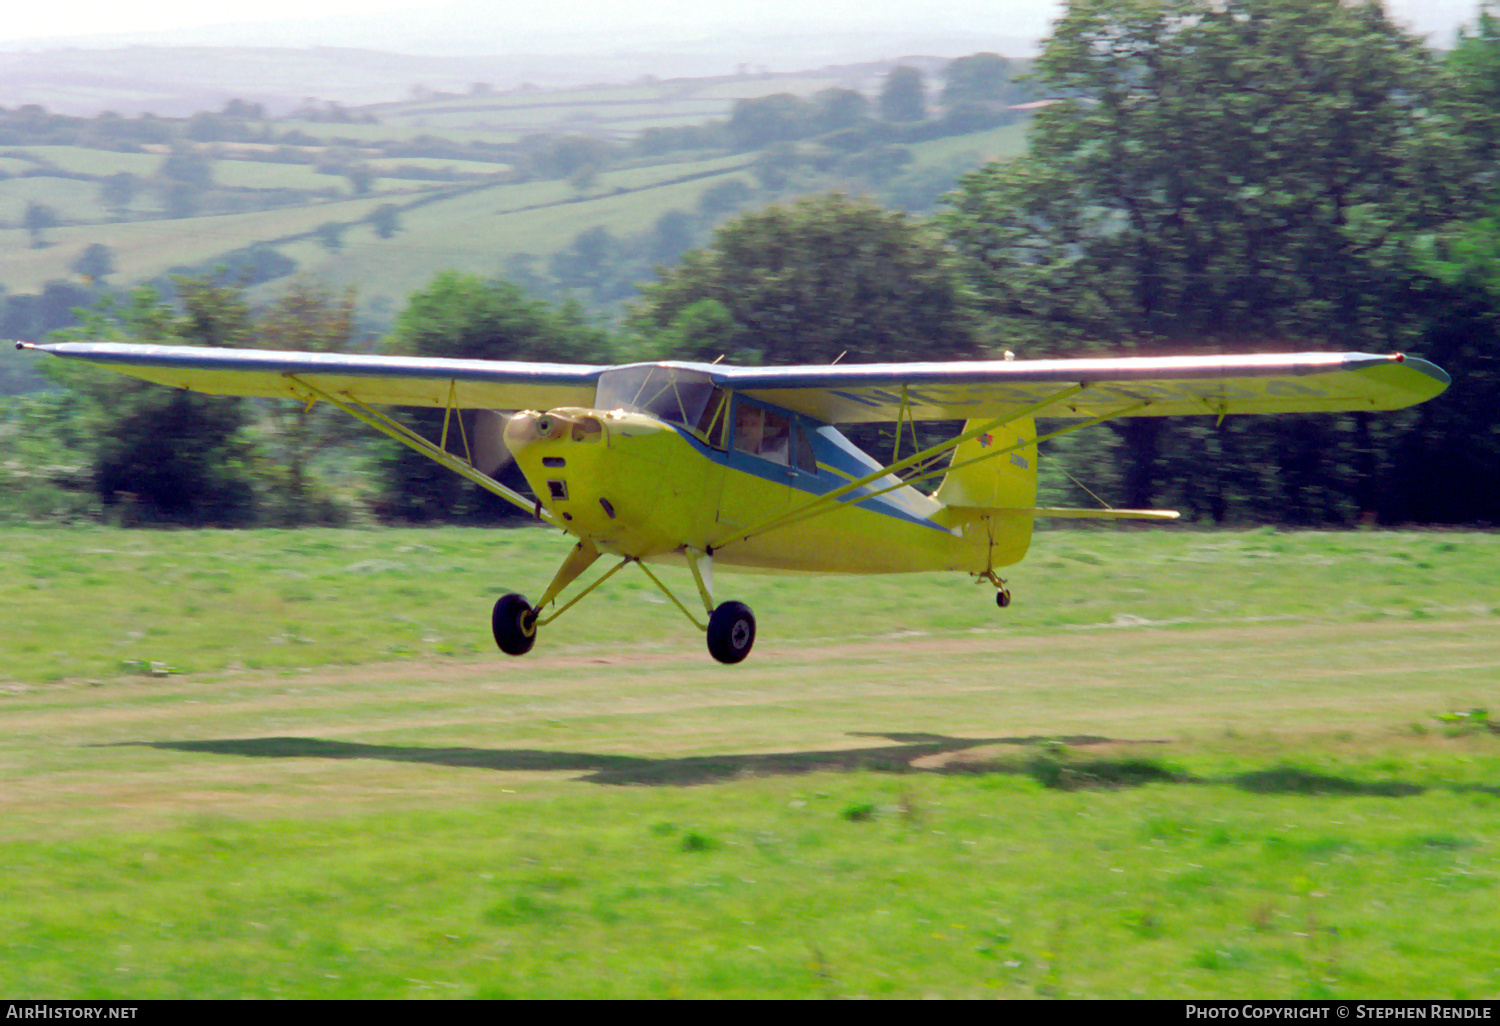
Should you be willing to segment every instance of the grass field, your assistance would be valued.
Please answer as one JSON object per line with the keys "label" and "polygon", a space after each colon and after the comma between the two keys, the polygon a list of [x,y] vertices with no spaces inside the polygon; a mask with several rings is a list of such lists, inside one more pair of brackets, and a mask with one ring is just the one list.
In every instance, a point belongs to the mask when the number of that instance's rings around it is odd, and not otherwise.
{"label": "grass field", "polygon": [[8,913],[0,919],[0,993],[30,997],[838,996],[1471,997],[1500,995],[1500,741],[1488,717],[1500,693],[1500,535],[1473,533],[1199,533],[1176,530],[1047,531],[1009,577],[1017,602],[1005,612],[963,577],[813,578],[719,577],[719,594],[750,602],[760,622],[756,652],[738,668],[713,664],[696,633],[635,574],[622,574],[543,634],[531,656],[511,661],[491,652],[487,606],[506,589],[537,594],[567,542],[542,530],[163,532],[15,529],[0,532],[0,853]]}

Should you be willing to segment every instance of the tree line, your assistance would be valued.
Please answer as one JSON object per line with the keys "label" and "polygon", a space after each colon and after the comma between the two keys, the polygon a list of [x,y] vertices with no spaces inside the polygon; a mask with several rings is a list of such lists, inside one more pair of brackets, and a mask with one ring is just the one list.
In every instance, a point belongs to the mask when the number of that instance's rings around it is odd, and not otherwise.
{"label": "tree line", "polygon": [[[1438,400],[1395,414],[1126,421],[1058,443],[1043,459],[1043,481],[1061,501],[1090,503],[1084,487],[1124,506],[1178,506],[1195,520],[1323,525],[1369,522],[1496,523],[1500,508],[1500,20],[1486,4],[1449,53],[1436,53],[1389,21],[1379,4],[1310,0],[1073,0],[1044,46],[1030,85],[1051,102],[1031,122],[1029,155],[969,173],[928,220],[842,195],[817,196],[740,215],[655,276],[615,326],[597,322],[572,303],[548,303],[503,280],[445,273],[411,299],[382,348],[412,354],[598,362],[672,358],[766,364],[979,358],[1012,348],[1020,357],[1321,349],[1421,353],[1454,374],[1454,386]],[[203,400],[58,370],[70,388],[53,396],[58,450],[76,455],[75,491],[95,503],[127,503],[138,518],[187,522],[336,521],[356,508],[339,482],[368,481],[365,510],[404,520],[496,518],[500,512],[465,483],[395,452],[243,403]],[[368,346],[352,328],[352,300],[304,283],[261,311],[225,281],[185,281],[176,305],[143,294],[88,324],[87,335],[300,348]],[[204,453],[179,491],[152,491],[164,466]],[[133,433],[172,450],[129,455]]]}

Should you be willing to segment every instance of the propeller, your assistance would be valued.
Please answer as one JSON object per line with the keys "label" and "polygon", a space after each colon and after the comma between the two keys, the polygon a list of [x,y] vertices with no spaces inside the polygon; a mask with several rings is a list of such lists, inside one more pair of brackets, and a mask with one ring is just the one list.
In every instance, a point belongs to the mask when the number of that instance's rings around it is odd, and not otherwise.
{"label": "propeller", "polygon": [[489,410],[475,410],[474,414],[471,441],[474,468],[493,478],[515,459],[504,441],[505,428],[514,413]]}

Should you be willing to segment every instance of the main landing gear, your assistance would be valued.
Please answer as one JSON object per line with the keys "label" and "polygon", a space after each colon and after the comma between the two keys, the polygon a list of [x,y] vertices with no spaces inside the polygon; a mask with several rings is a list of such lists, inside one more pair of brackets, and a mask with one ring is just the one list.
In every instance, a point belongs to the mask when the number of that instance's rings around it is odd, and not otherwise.
{"label": "main landing gear", "polygon": [[749,653],[754,642],[756,629],[755,619],[748,606],[736,601],[728,601],[715,608],[710,615],[707,627],[707,643],[710,654],[721,663],[734,664],[743,660]]}
{"label": "main landing gear", "polygon": [[502,652],[514,656],[522,655],[530,651],[536,640],[536,614],[523,595],[511,593],[503,596],[496,602],[492,614],[492,631],[497,645]]}
{"label": "main landing gear", "polygon": [[560,593],[598,558],[599,552],[587,542],[580,542],[572,551],[537,605],[533,608],[524,596],[514,593],[504,595],[495,603],[492,614],[492,631],[498,648],[507,655],[518,656],[529,652],[535,644],[538,628],[552,621],[628,563],[636,563],[647,576],[706,635],[708,651],[720,663],[733,664],[743,661],[752,650],[756,632],[755,619],[749,607],[738,601],[727,601],[715,607],[711,597],[712,559],[709,553],[686,549],[687,560],[708,616],[707,624],[700,622],[645,564],[627,556],[567,602],[543,618],[541,611],[556,600]]}

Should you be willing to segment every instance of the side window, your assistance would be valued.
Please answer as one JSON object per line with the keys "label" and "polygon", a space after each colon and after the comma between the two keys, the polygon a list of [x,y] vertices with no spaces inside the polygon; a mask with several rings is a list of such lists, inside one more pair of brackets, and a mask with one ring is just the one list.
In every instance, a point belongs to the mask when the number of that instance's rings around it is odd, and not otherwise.
{"label": "side window", "polygon": [[767,410],[764,415],[764,425],[759,455],[763,458],[781,465],[788,465],[790,461],[791,439],[791,425],[786,417]]}
{"label": "side window", "polygon": [[786,416],[742,400],[736,402],[734,409],[734,447],[737,451],[754,455],[782,466],[793,466],[810,473],[816,473],[816,463],[812,446],[805,430]]}
{"label": "side window", "polygon": [[728,407],[729,394],[716,387],[712,392],[697,425],[698,431],[705,437],[709,444],[722,450],[727,447]]}
{"label": "side window", "polygon": [[764,424],[765,410],[742,400],[735,403],[734,412],[734,448],[738,451],[750,454],[759,454]]}
{"label": "side window", "polygon": [[738,451],[753,455],[783,465],[788,465],[790,461],[791,439],[791,425],[787,417],[740,399],[734,406],[734,447]]}
{"label": "side window", "polygon": [[794,429],[796,442],[795,463],[798,469],[813,474],[817,474],[817,467],[813,449],[806,430],[802,426],[798,426]]}

